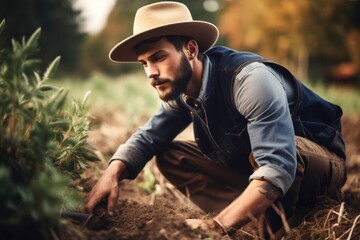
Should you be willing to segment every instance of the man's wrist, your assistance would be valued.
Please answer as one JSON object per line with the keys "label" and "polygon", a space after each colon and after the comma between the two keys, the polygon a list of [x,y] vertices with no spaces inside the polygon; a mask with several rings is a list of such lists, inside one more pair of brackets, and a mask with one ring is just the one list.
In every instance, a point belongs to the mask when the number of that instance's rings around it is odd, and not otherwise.
{"label": "man's wrist", "polygon": [[115,168],[115,170],[117,173],[117,177],[119,181],[128,177],[128,171],[125,163],[120,159],[113,159],[109,162],[108,167],[109,168]]}
{"label": "man's wrist", "polygon": [[222,230],[223,234],[228,235],[228,231],[226,227],[218,220],[214,218],[212,220],[214,221],[215,225]]}
{"label": "man's wrist", "polygon": [[209,219],[205,220],[206,225],[207,223],[208,228],[217,232],[221,234],[222,235],[229,235],[229,236],[233,235],[236,231],[236,229],[232,228],[233,227],[228,228],[223,225],[222,222],[217,219],[213,218],[211,219]]}

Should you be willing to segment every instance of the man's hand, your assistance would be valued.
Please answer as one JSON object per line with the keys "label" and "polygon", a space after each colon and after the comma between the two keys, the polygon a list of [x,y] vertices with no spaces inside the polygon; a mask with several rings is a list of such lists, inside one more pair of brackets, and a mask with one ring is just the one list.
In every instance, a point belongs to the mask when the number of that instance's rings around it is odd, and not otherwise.
{"label": "man's hand", "polygon": [[205,221],[206,220],[196,219],[186,219],[186,221],[187,225],[188,225],[193,229],[201,229],[207,231],[205,230],[209,230],[209,226],[208,225]]}
{"label": "man's hand", "polygon": [[208,219],[204,220],[200,219],[186,219],[186,223],[193,229],[200,229],[204,231],[211,230],[220,233],[221,235],[225,235],[229,233],[228,232],[220,222],[214,219]]}
{"label": "man's hand", "polygon": [[112,210],[115,205],[119,195],[118,181],[126,177],[127,173],[125,164],[121,161],[115,160],[109,165],[103,174],[88,195],[85,207],[85,211],[91,213],[96,206],[101,200],[105,199],[107,203],[107,210],[110,215],[112,215]]}
{"label": "man's hand", "polygon": [[248,216],[257,216],[266,211],[267,208],[276,200],[281,196],[281,190],[265,180],[252,180],[244,192],[214,218],[205,220],[197,219],[187,219],[186,223],[194,229],[210,230],[214,230],[224,235],[232,235],[239,228],[251,220]]}
{"label": "man's hand", "polygon": [[250,216],[257,217],[268,209],[274,201],[280,198],[282,194],[281,190],[269,182],[265,180],[257,180],[255,179],[250,182],[248,186],[238,198],[237,198],[214,218],[221,222],[226,229],[232,228],[237,229],[241,227],[250,221]]}

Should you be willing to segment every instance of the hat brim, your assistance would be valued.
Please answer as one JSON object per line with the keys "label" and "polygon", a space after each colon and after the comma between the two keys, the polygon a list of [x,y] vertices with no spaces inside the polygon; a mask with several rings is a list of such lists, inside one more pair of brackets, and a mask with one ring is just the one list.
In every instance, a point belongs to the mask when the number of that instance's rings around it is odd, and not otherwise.
{"label": "hat brim", "polygon": [[139,34],[133,35],[125,39],[112,48],[109,54],[109,58],[113,61],[118,62],[133,62],[137,61],[137,58],[134,47],[141,42],[154,37],[170,35],[186,36],[192,38],[196,40],[199,46],[199,51],[204,52],[211,48],[217,40],[219,35],[219,32],[216,26],[208,22],[200,21],[193,21],[189,22],[181,22],[157,27]]}

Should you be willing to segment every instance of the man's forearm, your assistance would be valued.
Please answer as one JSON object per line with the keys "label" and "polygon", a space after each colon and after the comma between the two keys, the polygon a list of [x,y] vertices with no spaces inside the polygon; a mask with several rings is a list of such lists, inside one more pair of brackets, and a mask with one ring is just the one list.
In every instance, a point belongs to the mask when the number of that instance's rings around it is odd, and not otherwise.
{"label": "man's forearm", "polygon": [[270,183],[264,180],[252,180],[248,186],[241,195],[237,198],[227,207],[214,218],[221,222],[224,227],[228,229],[233,228],[239,228],[249,222],[251,216],[257,217],[262,213],[277,199],[281,196],[281,191],[276,187]]}

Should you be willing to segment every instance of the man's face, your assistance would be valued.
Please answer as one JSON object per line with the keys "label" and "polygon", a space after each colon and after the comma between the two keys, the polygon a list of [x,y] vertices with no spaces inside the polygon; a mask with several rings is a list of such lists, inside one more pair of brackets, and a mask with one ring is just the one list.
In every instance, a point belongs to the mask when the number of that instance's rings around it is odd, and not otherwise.
{"label": "man's face", "polygon": [[174,99],[186,90],[186,88],[192,76],[193,72],[190,64],[183,51],[178,52],[173,44],[171,44],[166,38],[162,38],[155,42],[141,44],[136,50],[138,57],[138,61],[142,64],[147,75],[151,80],[151,84],[158,92],[160,99],[167,101]]}

